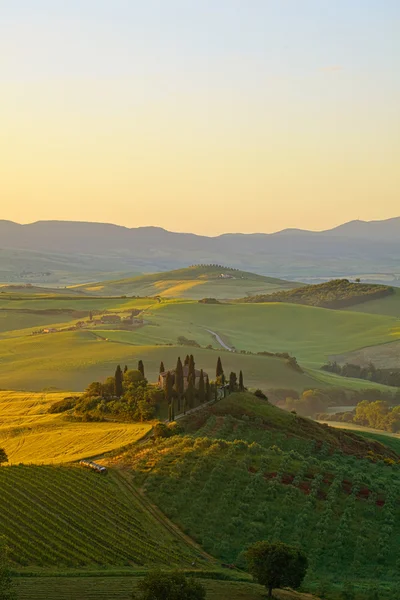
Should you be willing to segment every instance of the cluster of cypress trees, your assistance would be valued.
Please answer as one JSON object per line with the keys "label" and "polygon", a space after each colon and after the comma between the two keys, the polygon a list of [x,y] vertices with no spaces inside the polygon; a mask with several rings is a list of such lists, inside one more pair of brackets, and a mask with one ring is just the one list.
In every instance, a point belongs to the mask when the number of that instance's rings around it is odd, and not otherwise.
{"label": "cluster of cypress trees", "polygon": [[[114,377],[114,392],[115,396],[119,398],[123,395],[124,391],[123,385],[125,373],[129,370],[127,365],[125,365],[123,372],[120,365],[117,365]],[[143,378],[145,377],[144,366],[143,361],[139,359],[137,370],[142,374]]]}
{"label": "cluster of cypress trees", "polygon": [[[185,415],[186,411],[194,407],[196,396],[200,405],[211,400],[214,393],[214,399],[218,399],[218,388],[223,388],[225,397],[227,390],[230,393],[238,390],[244,391],[243,373],[240,370],[239,381],[235,372],[231,372],[229,380],[229,386],[227,386],[221,359],[222,358],[218,357],[216,368],[216,380],[214,384],[210,383],[208,375],[204,374],[203,369],[201,369],[196,383],[196,373],[194,357],[192,354],[186,356],[183,365],[180,357],[178,357],[177,363],[175,371],[168,371],[165,376],[164,389],[165,397],[168,403],[169,411],[169,420],[174,420],[175,416],[175,400],[179,413],[182,409]],[[160,373],[165,373],[164,363],[160,362]],[[187,373],[185,376],[185,368],[187,368]]]}

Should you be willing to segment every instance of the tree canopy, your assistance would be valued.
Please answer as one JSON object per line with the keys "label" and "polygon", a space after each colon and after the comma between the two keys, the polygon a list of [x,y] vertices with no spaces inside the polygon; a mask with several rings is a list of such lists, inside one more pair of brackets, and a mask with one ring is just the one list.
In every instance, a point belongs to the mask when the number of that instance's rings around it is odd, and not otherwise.
{"label": "tree canopy", "polygon": [[266,587],[268,591],[268,597],[272,599],[272,590],[278,588],[285,587],[298,588],[302,582],[306,574],[308,563],[307,558],[303,551],[295,546],[291,546],[280,542],[272,543],[265,541],[261,541],[251,545],[245,554],[249,571],[258,582]]}
{"label": "tree canopy", "polygon": [[5,450],[2,448],[0,448],[0,466],[3,463],[8,462],[8,457]]}
{"label": "tree canopy", "polygon": [[164,573],[160,571],[154,571],[147,574],[138,585],[139,593],[132,596],[134,600],[202,600],[206,599],[206,592],[204,586],[193,578],[186,578],[184,574],[180,572]]}

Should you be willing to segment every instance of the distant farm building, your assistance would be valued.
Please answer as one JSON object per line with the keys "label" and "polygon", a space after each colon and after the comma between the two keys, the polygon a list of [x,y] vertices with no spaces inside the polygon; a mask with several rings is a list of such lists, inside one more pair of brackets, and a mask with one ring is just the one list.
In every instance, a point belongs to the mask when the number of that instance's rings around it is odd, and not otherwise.
{"label": "distant farm building", "polygon": [[111,314],[109,315],[105,315],[101,316],[101,323],[106,324],[110,324],[119,323],[121,322],[121,318],[119,315],[115,314]]}
{"label": "distant farm building", "polygon": [[[174,369],[160,373],[158,381],[159,388],[164,388],[166,380],[167,374],[170,373],[172,378],[172,385],[176,384],[175,383],[175,369]],[[185,391],[189,383],[188,382],[189,368],[185,365],[183,368],[184,386]],[[195,387],[198,388],[199,384],[199,380],[201,372],[196,369],[195,372]],[[206,381],[208,378],[208,374],[203,371],[204,380]]]}

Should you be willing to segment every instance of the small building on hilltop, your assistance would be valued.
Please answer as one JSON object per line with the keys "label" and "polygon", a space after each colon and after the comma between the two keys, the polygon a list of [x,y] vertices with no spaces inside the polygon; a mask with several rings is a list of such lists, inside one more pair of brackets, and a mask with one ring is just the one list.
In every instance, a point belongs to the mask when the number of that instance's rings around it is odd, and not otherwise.
{"label": "small building on hilltop", "polygon": [[[170,373],[172,378],[172,385],[176,384],[175,383],[175,369],[171,369],[160,373],[158,380],[158,384],[160,388],[164,388],[166,380],[167,374]],[[188,383],[189,369],[187,365],[183,366],[184,389],[186,390]],[[195,370],[195,387],[198,388],[199,386],[199,382],[201,371],[196,369]],[[208,378],[208,374],[203,371],[204,380],[206,381]]]}

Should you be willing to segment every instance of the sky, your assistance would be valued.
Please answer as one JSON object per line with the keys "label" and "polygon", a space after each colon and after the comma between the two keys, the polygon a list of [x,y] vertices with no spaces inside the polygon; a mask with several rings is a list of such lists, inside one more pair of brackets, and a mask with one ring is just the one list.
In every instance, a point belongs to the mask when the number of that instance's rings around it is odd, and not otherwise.
{"label": "sky", "polygon": [[224,232],[272,232],[288,227],[322,230],[352,219],[383,219],[400,215],[400,2],[393,0],[145,0],[0,0],[0,218],[24,223],[47,219],[112,222],[130,227],[153,225],[172,230],[214,235]]}

